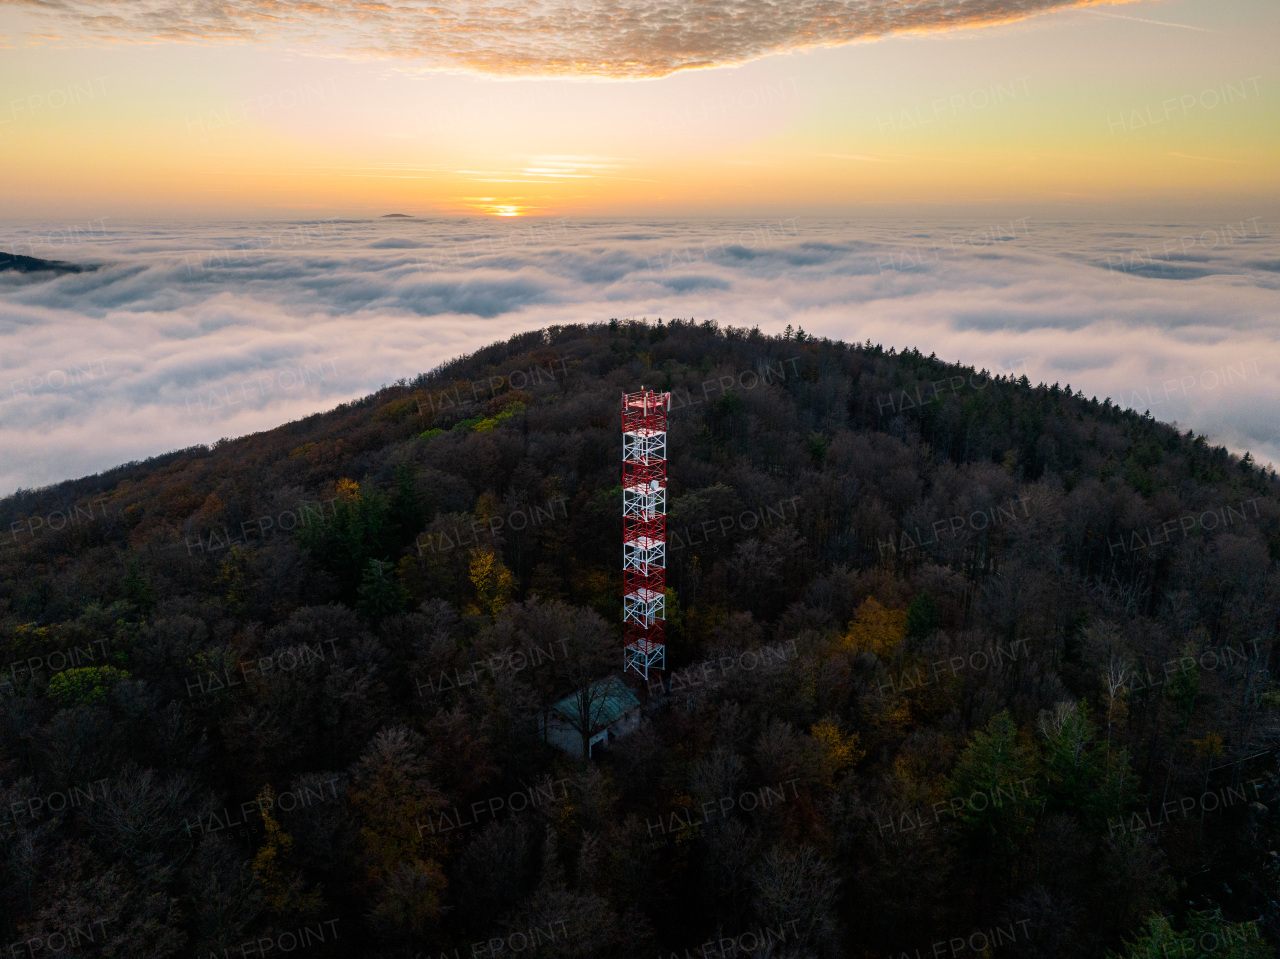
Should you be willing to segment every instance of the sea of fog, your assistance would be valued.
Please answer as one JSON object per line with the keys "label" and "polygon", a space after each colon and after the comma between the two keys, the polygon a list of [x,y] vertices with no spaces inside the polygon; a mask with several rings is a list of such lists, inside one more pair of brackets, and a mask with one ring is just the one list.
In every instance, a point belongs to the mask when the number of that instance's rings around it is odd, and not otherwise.
{"label": "sea of fog", "polygon": [[1262,462],[1280,462],[1280,254],[1275,225],[1260,217],[1139,225],[1021,219],[883,219],[603,220],[568,219],[394,219],[230,222],[190,225],[96,221],[0,225],[0,251],[99,266],[90,272],[49,276],[0,272],[0,494],[79,476],[165,451],[265,429],[358,396],[518,331],[550,325],[631,317],[691,317],[779,333],[789,324],[819,336],[921,349],[943,358],[1079,389],[1199,431]]}

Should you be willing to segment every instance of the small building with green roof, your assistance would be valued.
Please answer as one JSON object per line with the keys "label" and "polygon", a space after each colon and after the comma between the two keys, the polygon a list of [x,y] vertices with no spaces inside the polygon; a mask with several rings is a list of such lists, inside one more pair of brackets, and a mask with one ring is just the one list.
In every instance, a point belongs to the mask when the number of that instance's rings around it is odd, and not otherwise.
{"label": "small building with green roof", "polygon": [[[591,757],[596,746],[607,746],[610,741],[630,733],[638,726],[640,718],[640,702],[632,690],[617,676],[610,676],[572,693],[550,707],[540,723],[542,736],[551,744],[571,755]],[[590,718],[584,723],[583,716]]]}

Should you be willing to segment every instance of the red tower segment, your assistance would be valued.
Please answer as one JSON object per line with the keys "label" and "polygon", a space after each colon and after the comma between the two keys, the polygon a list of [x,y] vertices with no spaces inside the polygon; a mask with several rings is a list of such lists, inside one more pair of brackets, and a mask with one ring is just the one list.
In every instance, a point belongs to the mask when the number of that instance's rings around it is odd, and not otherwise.
{"label": "red tower segment", "polygon": [[665,589],[665,544],[666,438],[670,394],[644,391],[623,395],[623,490],[624,672],[630,668],[647,680],[650,669],[661,670],[666,666],[663,628]]}

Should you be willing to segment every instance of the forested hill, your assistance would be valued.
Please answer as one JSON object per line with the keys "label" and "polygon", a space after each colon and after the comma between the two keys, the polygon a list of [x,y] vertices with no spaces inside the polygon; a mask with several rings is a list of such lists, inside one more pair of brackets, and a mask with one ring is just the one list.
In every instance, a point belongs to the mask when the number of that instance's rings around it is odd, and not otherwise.
{"label": "forested hill", "polygon": [[[261,434],[184,451],[0,500],[0,935],[42,950],[72,940],[81,956],[315,957],[916,956],[1268,956],[1280,929],[1280,781],[1276,776],[1280,693],[1270,677],[1280,606],[1280,489],[1274,476],[1192,434],[1061,388],[951,365],[921,354],[675,320],[558,327],[514,337],[362,400]],[[552,702],[621,667],[621,393],[645,387],[669,391],[668,656],[671,689],[642,688],[643,724],[592,763],[569,758],[539,739],[537,716]]]}

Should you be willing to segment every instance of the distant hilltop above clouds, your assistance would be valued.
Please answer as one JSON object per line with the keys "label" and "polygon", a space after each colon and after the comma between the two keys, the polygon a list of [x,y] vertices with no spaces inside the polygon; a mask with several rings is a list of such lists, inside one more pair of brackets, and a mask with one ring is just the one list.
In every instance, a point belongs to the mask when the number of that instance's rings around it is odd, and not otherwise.
{"label": "distant hilltop above clouds", "polygon": [[62,261],[48,260],[0,251],[0,272],[13,271],[24,273],[38,273],[42,272],[71,273],[85,272],[97,268],[90,266],[85,266]]}

